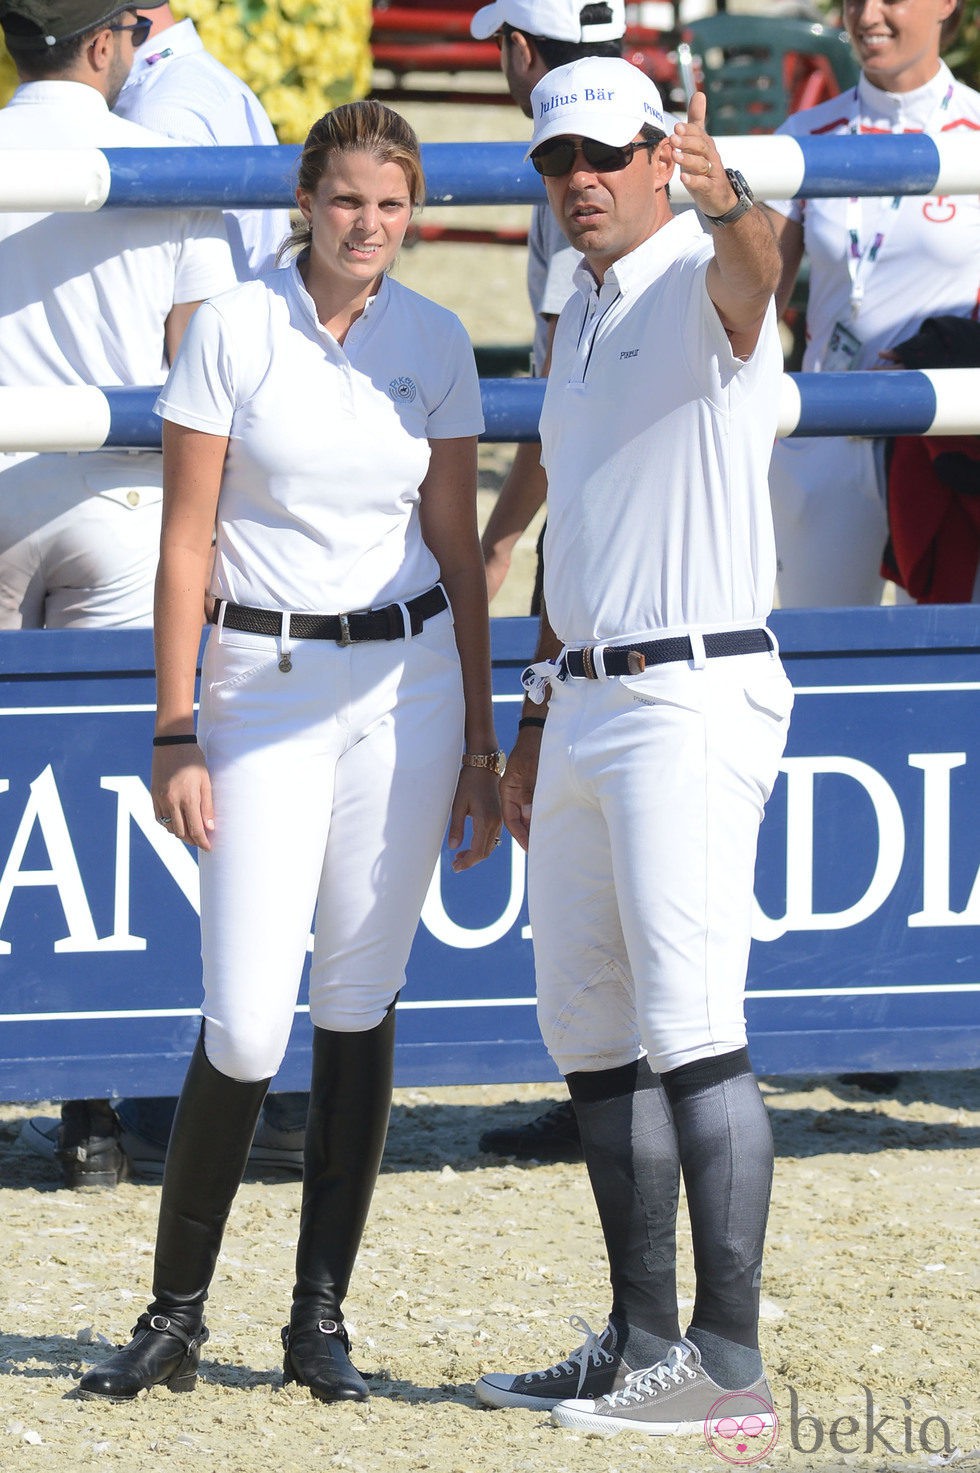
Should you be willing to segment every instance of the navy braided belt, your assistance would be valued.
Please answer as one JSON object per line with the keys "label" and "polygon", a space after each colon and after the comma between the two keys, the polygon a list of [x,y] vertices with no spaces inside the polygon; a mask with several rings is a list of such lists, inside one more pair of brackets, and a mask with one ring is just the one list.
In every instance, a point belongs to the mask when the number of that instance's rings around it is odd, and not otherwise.
{"label": "navy braided belt", "polygon": [[[637,675],[651,665],[693,660],[694,654],[690,638],[685,635],[628,646],[616,647],[600,646],[602,664],[606,677]],[[775,648],[767,629],[755,628],[741,631],[723,631],[705,634],[703,640],[705,656],[711,658],[770,652]],[[559,665],[559,679],[569,675],[574,678],[601,679],[594,655],[594,647],[566,650]]]}

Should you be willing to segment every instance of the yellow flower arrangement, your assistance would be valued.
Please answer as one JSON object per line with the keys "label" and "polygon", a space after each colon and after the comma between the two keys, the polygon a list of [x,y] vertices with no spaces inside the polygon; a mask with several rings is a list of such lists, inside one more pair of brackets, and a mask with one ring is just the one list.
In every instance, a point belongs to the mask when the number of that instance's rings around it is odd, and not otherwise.
{"label": "yellow flower arrangement", "polygon": [[[253,88],[267,110],[281,143],[303,142],[311,123],[331,107],[367,95],[371,81],[371,0],[250,0],[171,0],[177,18],[192,18],[207,49]],[[7,102],[17,83],[15,69],[0,39],[0,104]]]}

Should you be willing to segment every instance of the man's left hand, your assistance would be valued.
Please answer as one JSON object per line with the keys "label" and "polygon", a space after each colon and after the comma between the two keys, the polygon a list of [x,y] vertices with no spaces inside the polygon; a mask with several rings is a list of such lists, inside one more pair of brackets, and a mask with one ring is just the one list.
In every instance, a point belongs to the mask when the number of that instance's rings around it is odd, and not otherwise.
{"label": "man's left hand", "polygon": [[725,168],[714,142],[707,132],[705,126],[707,104],[705,94],[698,91],[690,100],[687,123],[677,122],[671,140],[674,160],[678,166],[680,179],[689,193],[693,202],[702,213],[709,216],[720,216],[735,207],[737,197],[725,173]]}

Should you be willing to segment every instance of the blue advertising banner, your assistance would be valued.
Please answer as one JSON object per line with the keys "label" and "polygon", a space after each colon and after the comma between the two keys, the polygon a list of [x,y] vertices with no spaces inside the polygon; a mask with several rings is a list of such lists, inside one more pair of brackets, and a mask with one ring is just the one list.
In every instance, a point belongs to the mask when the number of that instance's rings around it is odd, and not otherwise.
{"label": "blue advertising banner", "polygon": [[[790,740],[761,834],[747,1012],[753,1061],[762,1074],[971,1067],[980,1063],[980,720],[980,621],[971,607],[781,612],[772,621],[797,695]],[[200,977],[196,858],[154,821],[147,786],[153,706],[152,650],[149,633],[0,633],[0,1098],[19,1100],[176,1092],[199,1026]],[[523,852],[509,840],[475,872],[454,876],[445,854],[430,885],[399,1011],[397,1078],[400,1084],[507,1082],[555,1078],[537,1031]],[[505,748],[513,740],[520,703],[519,673],[534,647],[533,621],[511,618],[493,623],[498,733]],[[278,1088],[304,1088],[310,1062],[303,994]]]}

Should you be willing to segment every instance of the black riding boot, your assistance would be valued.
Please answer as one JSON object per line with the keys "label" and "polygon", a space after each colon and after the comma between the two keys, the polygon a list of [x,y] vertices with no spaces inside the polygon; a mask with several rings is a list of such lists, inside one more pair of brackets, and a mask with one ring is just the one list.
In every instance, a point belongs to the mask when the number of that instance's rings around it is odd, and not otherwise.
{"label": "black riding boot", "polygon": [[392,1089],[395,1020],[393,1003],[379,1026],[364,1033],[340,1033],[314,1028],[312,1081],[304,1160],[303,1200],[290,1325],[283,1329],[284,1383],[296,1382],[309,1388],[313,1396],[324,1402],[367,1399],[368,1387],[348,1358],[350,1344],[343,1322],[342,1309],[380,1167],[388,1125]]}
{"label": "black riding boot", "polygon": [[240,1083],[218,1072],[205,1057],[203,1027],[180,1094],[166,1158],[155,1254],[152,1301],[133,1329],[133,1341],[84,1374],[79,1386],[80,1395],[129,1402],[144,1388],[162,1384],[175,1393],[194,1390],[202,1345],[209,1338],[202,1314],[222,1239],[224,1227],[243,1174],[261,1106],[270,1082]]}

